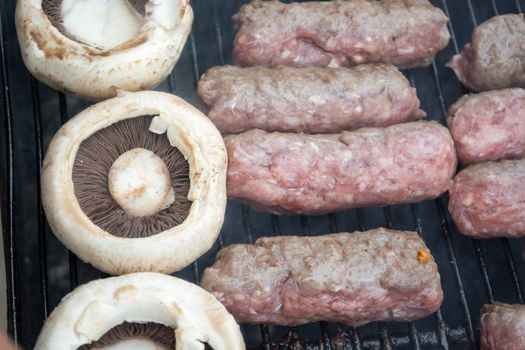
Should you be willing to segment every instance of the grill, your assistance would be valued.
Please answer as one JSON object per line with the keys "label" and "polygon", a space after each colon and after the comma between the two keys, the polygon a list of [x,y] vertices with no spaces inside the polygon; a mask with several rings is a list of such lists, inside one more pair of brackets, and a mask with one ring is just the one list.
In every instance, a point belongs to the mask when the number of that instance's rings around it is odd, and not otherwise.
{"label": "grill", "polygon": [[[415,230],[424,238],[439,265],[445,297],[441,310],[426,318],[410,323],[376,323],[356,328],[322,322],[295,328],[250,325],[241,327],[249,349],[476,349],[479,344],[479,309],[482,304],[496,300],[511,303],[523,303],[523,291],[520,280],[525,278],[525,262],[520,256],[525,240],[493,239],[484,242],[459,235],[447,212],[447,196],[434,200],[410,205],[358,209],[317,217],[279,217],[254,211],[235,201],[229,202],[224,225],[217,243],[204,257],[175,275],[195,283],[199,281],[203,268],[210,265],[219,249],[230,244],[252,242],[261,236],[287,234],[318,235],[332,232],[361,230],[381,226],[398,229]],[[39,178],[42,159],[50,139],[61,125],[91,103],[54,91],[36,81],[23,66],[18,47],[14,25],[15,0],[5,0],[0,3],[1,16],[0,45],[1,70],[0,125],[0,205],[4,238],[8,300],[8,329],[19,345],[27,349],[33,348],[43,322],[62,297],[78,285],[105,275],[80,261],[55,238],[46,222],[40,201]],[[406,75],[418,91],[423,107],[431,118],[444,123],[448,107],[466,92],[457,81],[452,71],[443,66],[469,40],[474,26],[496,14],[519,12],[525,7],[525,0],[431,0],[449,16],[452,38],[447,48],[439,53],[431,66],[405,71]],[[193,30],[179,62],[171,75],[158,89],[174,93],[192,103],[196,102],[195,91],[197,78],[210,67],[231,62],[231,53],[234,34],[231,16],[237,12],[243,0],[191,0],[196,15]]]}

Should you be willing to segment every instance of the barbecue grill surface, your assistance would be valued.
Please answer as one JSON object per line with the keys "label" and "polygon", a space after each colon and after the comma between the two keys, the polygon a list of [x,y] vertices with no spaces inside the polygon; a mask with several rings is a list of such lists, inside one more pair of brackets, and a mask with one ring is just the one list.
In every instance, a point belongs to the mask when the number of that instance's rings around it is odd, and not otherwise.
{"label": "barbecue grill surface", "polygon": [[[424,319],[411,323],[390,324],[376,323],[354,329],[340,324],[317,323],[295,328],[258,326],[252,325],[242,327],[247,346],[252,349],[473,349],[479,346],[479,311],[482,304],[495,300],[510,303],[523,303],[522,283],[525,278],[525,264],[520,254],[525,240],[494,239],[481,242],[458,234],[446,210],[448,200],[445,196],[436,200],[409,205],[351,210],[331,215],[316,217],[279,217],[257,212],[235,201],[229,201],[225,223],[218,241],[209,253],[176,275],[189,281],[198,282],[204,268],[211,265],[218,250],[227,244],[252,242],[261,236],[286,234],[317,235],[333,232],[362,230],[383,226],[406,230],[416,230],[422,235],[437,260],[442,278],[445,299],[440,311]],[[47,225],[39,199],[39,168],[47,146],[60,125],[92,103],[59,93],[37,82],[25,69],[19,51],[14,24],[15,0],[0,1],[1,18],[0,47],[0,204],[6,256],[8,292],[8,322],[11,333],[24,349],[32,349],[44,320],[64,295],[77,285],[106,276],[76,259],[54,236]],[[498,13],[521,12],[525,7],[525,0],[432,0],[433,4],[444,10],[451,20],[452,39],[446,49],[439,53],[432,66],[405,71],[406,75],[417,88],[422,105],[429,118],[444,123],[448,107],[467,91],[462,88],[451,70],[443,65],[469,41],[474,26]],[[171,92],[195,104],[196,79],[210,67],[230,63],[234,33],[231,17],[244,1],[226,0],[191,0],[196,15],[193,30],[180,60],[171,76],[157,89]]]}

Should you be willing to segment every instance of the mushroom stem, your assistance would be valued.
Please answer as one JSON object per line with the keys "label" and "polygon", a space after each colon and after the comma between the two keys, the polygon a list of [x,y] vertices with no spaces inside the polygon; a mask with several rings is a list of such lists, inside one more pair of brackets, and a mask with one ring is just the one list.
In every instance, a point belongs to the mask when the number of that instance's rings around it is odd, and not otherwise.
{"label": "mushroom stem", "polygon": [[108,346],[101,347],[96,349],[113,350],[167,350],[167,349],[149,340],[145,339],[132,339],[130,340],[122,341],[116,344]]}
{"label": "mushroom stem", "polygon": [[60,15],[65,31],[76,40],[86,44],[104,49],[110,49],[132,39],[139,34],[141,27],[146,23],[144,19],[127,0],[62,0],[61,4]]}
{"label": "mushroom stem", "polygon": [[136,216],[149,216],[169,207],[175,201],[175,197],[168,168],[162,159],[154,153],[148,150],[141,148],[136,148],[124,153],[116,159],[111,168],[108,177],[109,190],[113,198],[124,211]]}

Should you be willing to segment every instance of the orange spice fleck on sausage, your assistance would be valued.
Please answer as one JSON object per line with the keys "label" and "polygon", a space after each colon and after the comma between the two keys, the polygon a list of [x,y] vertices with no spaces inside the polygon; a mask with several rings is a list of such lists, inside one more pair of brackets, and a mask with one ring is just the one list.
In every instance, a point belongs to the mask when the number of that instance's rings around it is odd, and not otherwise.
{"label": "orange spice fleck on sausage", "polygon": [[419,249],[417,253],[417,257],[419,262],[424,263],[425,263],[429,262],[430,258],[430,254],[427,253],[426,250],[422,249]]}

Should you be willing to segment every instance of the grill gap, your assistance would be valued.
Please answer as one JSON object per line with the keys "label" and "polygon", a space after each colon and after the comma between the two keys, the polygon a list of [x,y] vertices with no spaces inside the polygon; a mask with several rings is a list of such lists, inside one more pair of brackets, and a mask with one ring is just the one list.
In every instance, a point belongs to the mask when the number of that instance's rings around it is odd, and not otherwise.
{"label": "grill gap", "polygon": [[40,269],[40,286],[42,296],[43,314],[45,320],[48,316],[48,285],[47,262],[47,245],[45,227],[45,218],[41,198],[41,185],[40,180],[43,157],[43,144],[42,135],[41,114],[40,97],[37,80],[31,76],[30,81],[32,97],[33,117],[35,129],[34,133],[36,149],[36,161],[37,165],[36,170],[36,180],[37,208],[37,226],[39,253]]}

